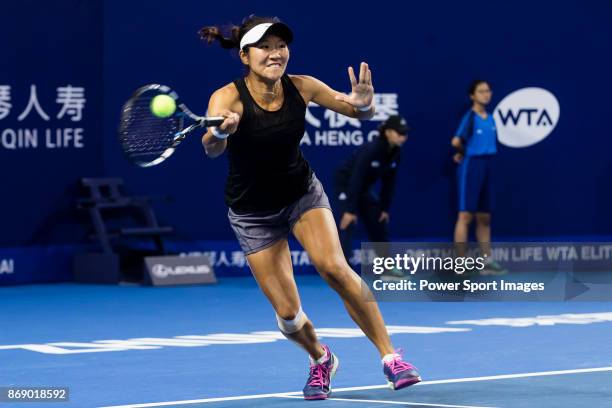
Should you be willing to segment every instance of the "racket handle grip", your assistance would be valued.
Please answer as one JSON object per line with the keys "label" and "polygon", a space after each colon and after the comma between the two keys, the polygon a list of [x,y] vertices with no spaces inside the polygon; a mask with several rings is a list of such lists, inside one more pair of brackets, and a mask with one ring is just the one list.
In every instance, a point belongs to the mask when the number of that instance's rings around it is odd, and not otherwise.
{"label": "racket handle grip", "polygon": [[224,117],[220,116],[215,116],[213,117],[207,117],[203,118],[201,122],[201,126],[205,127],[216,126],[220,125],[225,119]]}

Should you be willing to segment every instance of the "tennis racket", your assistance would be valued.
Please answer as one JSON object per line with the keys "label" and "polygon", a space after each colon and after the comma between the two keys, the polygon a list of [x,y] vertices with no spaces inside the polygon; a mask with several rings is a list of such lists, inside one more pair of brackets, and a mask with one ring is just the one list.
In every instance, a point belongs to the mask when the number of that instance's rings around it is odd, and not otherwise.
{"label": "tennis racket", "polygon": [[[119,141],[128,160],[141,167],[151,167],[161,163],[173,154],[178,145],[184,140],[189,133],[201,127],[218,126],[224,121],[225,117],[204,117],[196,115],[179,99],[178,94],[167,86],[156,84],[151,84],[139,88],[124,105],[121,114],[119,130]],[[170,116],[162,118],[154,115],[151,110],[152,99],[159,95],[166,95],[172,98],[176,105],[176,110]]]}

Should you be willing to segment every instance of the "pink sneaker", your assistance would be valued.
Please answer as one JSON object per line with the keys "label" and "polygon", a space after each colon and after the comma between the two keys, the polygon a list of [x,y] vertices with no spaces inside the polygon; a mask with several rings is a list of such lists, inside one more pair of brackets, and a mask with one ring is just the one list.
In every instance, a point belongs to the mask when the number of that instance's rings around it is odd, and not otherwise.
{"label": "pink sneaker", "polygon": [[388,384],[391,389],[398,390],[420,382],[421,378],[416,368],[411,364],[403,361],[401,356],[398,351],[391,360],[383,362],[383,370],[388,382]]}
{"label": "pink sneaker", "polygon": [[339,361],[336,356],[332,353],[326,345],[322,345],[326,352],[328,358],[325,362],[318,364],[311,360],[310,365],[309,377],[303,391],[304,399],[309,400],[319,400],[326,399],[331,392],[331,380],[334,376],[339,365]]}

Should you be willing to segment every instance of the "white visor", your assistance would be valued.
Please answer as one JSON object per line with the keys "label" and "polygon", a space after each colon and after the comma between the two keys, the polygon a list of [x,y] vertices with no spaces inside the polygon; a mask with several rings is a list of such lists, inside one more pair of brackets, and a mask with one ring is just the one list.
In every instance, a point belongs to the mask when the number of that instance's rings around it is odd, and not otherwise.
{"label": "white visor", "polygon": [[292,42],[293,35],[289,27],[282,23],[263,23],[257,25],[248,31],[242,38],[240,42],[240,49],[242,50],[246,46],[254,44],[260,41],[265,35],[272,26],[276,26],[273,28],[278,28],[278,32],[280,37],[288,43]]}

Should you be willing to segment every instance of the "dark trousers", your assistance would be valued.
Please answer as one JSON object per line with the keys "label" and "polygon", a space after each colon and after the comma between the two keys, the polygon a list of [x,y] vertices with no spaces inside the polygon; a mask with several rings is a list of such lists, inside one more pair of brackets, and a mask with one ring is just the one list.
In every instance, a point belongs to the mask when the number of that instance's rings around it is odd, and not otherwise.
{"label": "dark trousers", "polygon": [[[345,257],[349,261],[352,255],[352,245],[353,237],[359,224],[364,225],[369,241],[374,242],[388,242],[388,226],[387,222],[378,222],[379,218],[382,211],[382,207],[378,198],[371,192],[367,192],[359,198],[356,214],[358,218],[358,225],[354,224],[349,225],[345,230],[339,230],[339,234],[340,240]],[[338,199],[341,191],[336,196],[336,204],[338,223],[339,223],[345,210],[345,201]]]}

